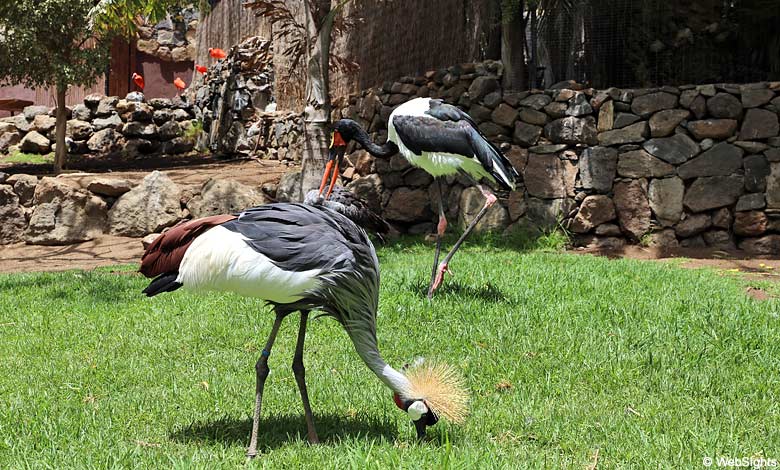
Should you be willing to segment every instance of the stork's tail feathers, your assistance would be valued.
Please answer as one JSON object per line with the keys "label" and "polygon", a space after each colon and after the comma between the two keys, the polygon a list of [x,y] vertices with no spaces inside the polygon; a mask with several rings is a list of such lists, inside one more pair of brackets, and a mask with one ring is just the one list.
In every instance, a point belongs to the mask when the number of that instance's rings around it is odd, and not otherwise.
{"label": "stork's tail feathers", "polygon": [[509,161],[497,147],[485,138],[480,139],[476,139],[476,150],[480,155],[480,161],[491,161],[493,165],[490,171],[491,175],[495,178],[497,182],[503,189],[512,191],[516,189],[516,182],[519,178],[519,174]]}
{"label": "stork's tail feathers", "polygon": [[175,280],[178,278],[178,272],[174,272],[172,273],[168,273],[162,274],[154,279],[142,292],[149,297],[165,292],[170,292],[179,288],[183,285]]}

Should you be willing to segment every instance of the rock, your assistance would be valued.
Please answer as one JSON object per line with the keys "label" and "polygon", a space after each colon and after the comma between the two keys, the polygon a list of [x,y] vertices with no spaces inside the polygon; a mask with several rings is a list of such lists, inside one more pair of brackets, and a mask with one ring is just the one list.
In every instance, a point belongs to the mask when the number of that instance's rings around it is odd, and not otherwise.
{"label": "rock", "polygon": [[36,131],[41,133],[45,133],[55,128],[56,122],[56,118],[43,114],[35,115],[31,126],[31,130]]}
{"label": "rock", "polygon": [[739,140],[754,140],[767,138],[777,136],[780,131],[780,125],[777,114],[767,110],[761,109],[748,109],[739,134]]}
{"label": "rock", "polygon": [[384,210],[383,216],[389,220],[404,222],[414,222],[430,218],[431,214],[431,209],[427,191],[422,189],[413,189],[406,187],[401,187],[394,190],[387,205]]}
{"label": "rock", "polygon": [[512,191],[509,196],[507,206],[510,218],[513,221],[517,220],[525,214],[527,210],[527,206],[525,200],[524,194],[520,191]]}
{"label": "rock", "polygon": [[649,119],[650,133],[651,137],[663,137],[671,135],[676,127],[685,119],[687,119],[690,113],[686,110],[676,109],[670,109],[657,112]]}
{"label": "rock", "polygon": [[699,147],[696,143],[686,136],[682,134],[677,134],[671,137],[661,138],[654,138],[649,140],[643,144],[643,148],[652,155],[672,164],[678,164],[683,163],[699,153]]}
{"label": "rock", "polygon": [[590,189],[603,193],[609,192],[612,188],[612,184],[614,179],[617,165],[617,157],[618,153],[616,149],[604,147],[589,147],[583,150],[578,166],[581,180],[583,188]]}
{"label": "rock", "polygon": [[560,220],[567,216],[573,207],[573,201],[569,199],[542,199],[529,197],[526,202],[527,206],[526,217],[519,220],[527,219],[537,234],[557,227]]}
{"label": "rock", "polygon": [[[459,225],[463,229],[471,223],[484,205],[484,198],[479,190],[475,187],[470,187],[463,190],[460,199],[460,204]],[[509,223],[509,217],[505,208],[500,204],[494,204],[487,212],[474,228],[474,233],[482,233],[503,230]]]}
{"label": "rock", "polygon": [[746,239],[739,243],[739,248],[749,253],[759,255],[775,255],[780,253],[780,235],[776,235],[772,234],[757,238]]}
{"label": "rock", "polygon": [[159,233],[153,233],[144,237],[141,241],[144,250],[148,249],[161,234]]}
{"label": "rock", "polygon": [[488,76],[480,76],[473,80],[468,90],[470,99],[474,102],[478,101],[489,93],[494,91],[499,88],[499,84],[496,78]]}
{"label": "rock", "polygon": [[640,120],[640,117],[630,113],[621,113],[616,114],[613,125],[613,129],[618,129],[623,128],[636,122]]}
{"label": "rock", "polygon": [[547,123],[548,117],[544,112],[538,111],[531,108],[520,108],[518,115],[519,119],[529,124],[543,126]]}
{"label": "rock", "polygon": [[203,186],[200,194],[193,197],[186,206],[194,218],[199,218],[214,215],[234,213],[270,202],[262,192],[234,180],[211,178]]}
{"label": "rock", "polygon": [[[543,108],[544,112],[552,118],[554,119],[564,117],[568,106],[564,103],[556,102],[552,102]],[[525,109],[530,109],[529,107]]]}
{"label": "rock", "polygon": [[21,133],[15,131],[11,132],[11,131],[0,134],[0,153],[5,152],[12,146],[18,144],[21,140]]}
{"label": "rock", "polygon": [[4,118],[0,118],[0,122],[2,122],[13,125],[17,130],[23,133],[30,131],[32,124],[25,119],[23,115],[19,114],[19,115]]}
{"label": "rock", "polygon": [[534,146],[542,133],[542,128],[537,126],[531,125],[521,121],[516,121],[513,136],[513,142],[526,146]]}
{"label": "rock", "polygon": [[19,204],[26,206],[32,206],[36,187],[38,183],[38,179],[36,176],[27,174],[14,174],[7,178],[5,184],[13,186],[13,190],[18,197]]}
{"label": "rock", "polygon": [[565,115],[577,117],[588,115],[593,114],[593,109],[588,100],[587,96],[583,93],[577,93],[574,98],[574,102],[569,106]]}
{"label": "rock", "polygon": [[700,85],[696,88],[703,96],[707,97],[711,97],[715,95],[716,94],[716,90],[714,85],[710,84],[705,84],[707,85]]}
{"label": "rock", "polygon": [[615,219],[616,215],[614,204],[609,197],[601,195],[593,195],[585,198],[580,205],[579,211],[573,221],[569,229],[576,233],[585,233],[589,231],[594,227]]}
{"label": "rock", "polygon": [[468,113],[477,123],[481,123],[487,121],[491,119],[491,109],[477,104],[473,104],[470,108]]}
{"label": "rock", "polygon": [[751,211],[747,212],[737,212],[735,218],[733,227],[734,233],[740,236],[756,236],[761,235],[766,232],[768,220],[764,212],[756,211]]}
{"label": "rock", "polygon": [[675,228],[675,232],[677,236],[685,238],[700,234],[712,226],[712,221],[710,215],[706,214],[694,214],[688,216],[686,219],[678,223]]}
{"label": "rock", "polygon": [[115,114],[113,114],[106,118],[98,118],[93,120],[94,131],[100,131],[109,128],[113,129],[118,130],[122,129],[123,123],[119,116]]}
{"label": "rock", "polygon": [[762,153],[770,147],[768,145],[761,142],[747,141],[735,141],[734,144],[739,147],[743,149],[746,153],[751,154],[755,154]]}
{"label": "rock", "polygon": [[[125,98],[124,101],[129,102],[143,102],[145,98],[143,93],[138,91],[135,91],[128,93]],[[121,99],[120,102],[122,101]]]}
{"label": "rock", "polygon": [[50,142],[47,138],[35,131],[30,131],[20,140],[20,149],[22,152],[39,153],[48,153],[50,149]]}
{"label": "rock", "polygon": [[144,178],[140,184],[121,196],[115,203],[108,213],[110,233],[117,235],[141,237],[150,233],[159,232],[164,228],[174,225],[179,220],[181,212],[180,201],[181,192],[178,187],[168,176],[158,171],[153,171]]}
{"label": "rock", "polygon": [[[290,172],[283,174],[277,188],[276,197],[277,201],[282,202],[295,202],[300,200],[301,171]],[[350,190],[355,191],[350,188]]]}
{"label": "rock", "polygon": [[494,138],[502,134],[506,134],[507,132],[503,127],[496,124],[492,122],[488,121],[478,125],[479,130],[488,138]]}
{"label": "rock", "polygon": [[118,178],[102,177],[98,177],[88,182],[87,189],[91,192],[100,195],[112,197],[117,197],[131,190],[132,184],[129,180]]}
{"label": "rock", "polygon": [[742,188],[745,179],[741,176],[714,176],[712,177],[704,177],[696,179],[686,192],[684,199],[684,204],[691,212],[700,212],[734,204],[742,193]]}
{"label": "rock", "polygon": [[94,115],[99,116],[107,116],[112,114],[116,111],[116,106],[119,100],[119,98],[115,96],[107,96],[100,99]]}
{"label": "rock", "polygon": [[608,131],[613,129],[615,123],[614,108],[614,104],[612,100],[609,100],[602,105],[599,110],[598,119],[597,131],[600,132]]}
{"label": "rock", "polygon": [[555,120],[545,126],[544,131],[546,136],[554,143],[576,144],[580,143],[585,144],[594,145],[598,142],[596,126],[596,123],[592,115],[585,118],[568,117]]}
{"label": "rock", "polygon": [[87,146],[89,151],[103,155],[107,155],[116,152],[121,151],[124,147],[125,140],[117,131],[112,128],[106,128],[95,133],[87,142]]}
{"label": "rock", "polygon": [[175,120],[180,122],[183,121],[189,120],[193,117],[190,113],[183,109],[178,108],[173,110],[173,116]]}
{"label": "rock", "polygon": [[357,155],[353,153],[352,161],[354,162],[354,166],[357,173],[361,176],[365,176],[373,172],[374,172],[374,166],[375,158],[366,151],[364,150],[357,151]]}
{"label": "rock", "polygon": [[601,236],[621,236],[622,233],[618,225],[610,223],[605,223],[597,226],[595,230],[595,234]]}
{"label": "rock", "polygon": [[620,182],[615,184],[614,196],[613,198],[617,211],[618,219],[621,229],[633,239],[637,241],[649,230],[650,226],[651,209],[647,197],[647,182],[643,179],[626,182]]}
{"label": "rock", "polygon": [[[764,154],[769,162],[780,162],[780,148],[770,148],[764,152]],[[774,139],[778,139],[778,145],[780,145],[780,138],[776,138]]]}
{"label": "rock", "polygon": [[702,235],[708,247],[721,250],[734,250],[736,247],[732,238],[728,231],[722,230],[711,230],[703,233]]}
{"label": "rock", "polygon": [[677,105],[677,96],[664,92],[657,92],[635,97],[631,104],[631,109],[633,113],[646,118],[658,111],[673,108]]}
{"label": "rock", "polygon": [[766,198],[768,207],[773,208],[780,208],[780,163],[774,163],[770,163],[770,175],[766,179]]}
{"label": "rock", "polygon": [[158,128],[158,135],[161,140],[169,140],[181,136],[182,132],[181,126],[175,121],[168,121]]}
{"label": "rock", "polygon": [[736,170],[742,167],[743,150],[738,147],[724,142],[721,142],[697,157],[681,165],[678,169],[678,174],[682,179],[687,179],[704,176],[726,176],[731,174]]}
{"label": "rock", "polygon": [[760,193],[750,193],[752,194],[747,194],[740,197],[737,203],[735,210],[737,212],[749,211],[753,210],[762,209],[766,206],[765,198],[764,194]]}
{"label": "rock", "polygon": [[519,174],[525,171],[525,166],[527,165],[528,155],[528,150],[519,146],[513,145],[508,150],[504,151],[504,154]]}
{"label": "rock", "polygon": [[405,185],[415,187],[428,187],[434,179],[430,174],[423,170],[418,168],[415,168],[404,174],[403,181]]}
{"label": "rock", "polygon": [[629,143],[636,143],[643,142],[648,133],[648,127],[646,121],[642,121],[622,128],[611,130],[598,134],[598,141],[600,145],[610,146],[611,145],[617,145]]}
{"label": "rock", "polygon": [[592,250],[619,250],[625,246],[625,241],[623,238],[611,237],[587,236],[580,236],[575,238],[575,245]]}
{"label": "rock", "polygon": [[741,95],[742,105],[746,108],[755,108],[770,102],[774,97],[774,91],[767,89],[741,89]]}
{"label": "rock", "polygon": [[737,119],[741,116],[742,110],[742,105],[738,99],[729,93],[718,93],[713,97],[709,98],[706,102],[707,108],[710,115],[716,118]]}
{"label": "rock", "polygon": [[693,100],[688,108],[693,114],[696,119],[700,119],[704,117],[706,113],[706,103],[704,95],[699,95]]}
{"label": "rock", "polygon": [[673,166],[651,155],[642,149],[632,151],[620,154],[617,165],[617,172],[619,176],[633,178],[662,177],[674,174],[675,170]]}
{"label": "rock", "polygon": [[72,118],[78,120],[83,121],[87,121],[91,120],[92,116],[92,111],[86,106],[82,104],[78,104],[72,108]]}
{"label": "rock", "polygon": [[21,241],[22,236],[27,225],[25,214],[18,197],[11,186],[7,185],[0,185],[0,220],[3,220],[0,224],[0,245],[14,243]]}
{"label": "rock", "polygon": [[729,209],[724,207],[715,211],[712,216],[712,222],[713,226],[720,228],[729,229],[731,226],[733,218]]}
{"label": "rock", "polygon": [[650,233],[647,246],[663,249],[676,249],[680,246],[673,229],[666,229],[658,232]]}
{"label": "rock", "polygon": [[743,163],[745,171],[745,189],[749,192],[765,192],[767,185],[767,177],[771,172],[769,163],[764,155],[750,155],[744,158]]}
{"label": "rock", "polygon": [[153,98],[148,101],[148,104],[152,106],[155,110],[159,110],[172,107],[172,101],[167,98]]}
{"label": "rock", "polygon": [[514,123],[518,116],[518,111],[511,107],[501,102],[491,114],[492,121],[502,126],[511,127]]}
{"label": "rock", "polygon": [[33,121],[36,116],[40,115],[45,115],[49,113],[50,109],[48,106],[36,105],[31,105],[24,108],[22,113],[24,117],[27,121]]}
{"label": "rock", "polygon": [[538,111],[542,109],[546,106],[551,103],[552,99],[545,94],[538,93],[540,94],[533,94],[520,101],[519,105],[532,108]]}
{"label": "rock", "polygon": [[173,139],[169,141],[163,142],[161,147],[160,152],[164,154],[177,154],[189,152],[194,149],[195,143],[190,139],[179,137]]}
{"label": "rock", "polygon": [[67,121],[67,125],[66,134],[70,136],[73,140],[86,140],[92,135],[93,131],[93,127],[89,122],[72,119]]}
{"label": "rock", "polygon": [[123,127],[122,132],[125,136],[130,137],[134,137],[153,138],[157,137],[157,130],[156,126],[152,123],[146,124],[139,122],[132,121],[134,122],[127,122]]}
{"label": "rock", "polygon": [[90,240],[102,233],[105,229],[107,205],[102,199],[80,188],[76,182],[59,178],[44,177],[36,186],[34,200],[35,207],[30,218],[28,227],[24,234],[24,241],[30,244],[49,245],[65,245]]}
{"label": "rock", "polygon": [[567,148],[567,144],[549,144],[545,145],[537,145],[528,149],[532,153],[541,154],[545,154],[556,153],[564,150]]}
{"label": "rock", "polygon": [[725,139],[733,135],[737,128],[737,121],[732,119],[710,119],[706,120],[690,121],[687,126],[687,128],[698,140],[709,138],[719,140]]}
{"label": "rock", "polygon": [[530,153],[523,175],[523,179],[529,194],[535,197],[546,198],[558,198],[566,196],[563,180],[563,171],[560,160],[555,154],[539,155]]}
{"label": "rock", "polygon": [[672,226],[680,220],[683,210],[683,205],[684,185],[682,179],[675,177],[661,179],[654,179],[650,182],[648,194],[649,202],[650,206],[656,217],[662,226]]}

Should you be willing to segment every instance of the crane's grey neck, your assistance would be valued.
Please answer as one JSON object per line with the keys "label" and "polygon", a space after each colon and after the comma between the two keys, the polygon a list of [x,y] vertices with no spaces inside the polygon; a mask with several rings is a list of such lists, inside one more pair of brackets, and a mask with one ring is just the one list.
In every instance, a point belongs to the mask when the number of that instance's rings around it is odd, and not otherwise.
{"label": "crane's grey neck", "polygon": [[398,146],[393,142],[388,140],[384,145],[376,145],[370,138],[368,134],[362,127],[356,126],[357,128],[353,139],[360,143],[362,147],[372,155],[378,157],[386,158],[391,156],[398,152]]}
{"label": "crane's grey neck", "polygon": [[357,353],[375,375],[389,388],[403,397],[409,397],[411,385],[405,375],[388,365],[382,358],[378,350],[375,334],[371,332],[363,330],[356,329],[348,332],[355,346]]}

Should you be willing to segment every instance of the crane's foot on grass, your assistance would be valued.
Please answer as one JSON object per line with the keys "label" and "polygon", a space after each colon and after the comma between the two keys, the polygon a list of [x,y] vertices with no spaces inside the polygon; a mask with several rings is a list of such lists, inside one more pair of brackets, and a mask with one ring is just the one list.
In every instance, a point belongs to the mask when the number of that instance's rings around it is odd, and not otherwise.
{"label": "crane's foot on grass", "polygon": [[454,275],[452,271],[448,267],[447,263],[440,263],[437,269],[435,277],[433,283],[429,289],[427,297],[430,299],[432,298],[433,294],[441,285],[443,281],[445,272],[446,274]]}

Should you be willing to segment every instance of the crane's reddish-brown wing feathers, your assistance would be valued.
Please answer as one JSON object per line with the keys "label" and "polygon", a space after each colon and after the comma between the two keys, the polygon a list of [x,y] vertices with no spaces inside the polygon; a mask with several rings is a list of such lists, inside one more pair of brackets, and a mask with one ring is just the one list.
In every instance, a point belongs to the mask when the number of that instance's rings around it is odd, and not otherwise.
{"label": "crane's reddish-brown wing feathers", "polygon": [[217,215],[184,222],[177,225],[159,236],[147,249],[142,257],[139,271],[148,278],[152,278],[167,272],[176,272],[187,249],[196,237],[213,227],[237,218],[235,215]]}

